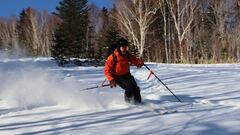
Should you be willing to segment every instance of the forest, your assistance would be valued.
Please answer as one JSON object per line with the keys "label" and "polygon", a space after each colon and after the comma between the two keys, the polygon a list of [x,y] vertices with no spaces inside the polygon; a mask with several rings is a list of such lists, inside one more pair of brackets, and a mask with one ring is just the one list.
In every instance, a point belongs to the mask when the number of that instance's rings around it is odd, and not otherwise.
{"label": "forest", "polygon": [[211,63],[236,63],[240,61],[240,26],[240,0],[113,0],[113,6],[109,8],[104,7],[100,8],[86,0],[61,0],[57,6],[55,12],[49,13],[46,11],[39,11],[30,7],[26,7],[17,15],[6,17],[0,17],[0,54],[6,54],[17,57],[52,57],[61,62],[67,62],[72,59],[92,59],[96,60],[100,63],[105,60],[108,54],[108,49],[115,44],[119,37],[127,38],[131,44],[131,51],[144,59],[145,61],[163,63],[189,63],[194,64]]}

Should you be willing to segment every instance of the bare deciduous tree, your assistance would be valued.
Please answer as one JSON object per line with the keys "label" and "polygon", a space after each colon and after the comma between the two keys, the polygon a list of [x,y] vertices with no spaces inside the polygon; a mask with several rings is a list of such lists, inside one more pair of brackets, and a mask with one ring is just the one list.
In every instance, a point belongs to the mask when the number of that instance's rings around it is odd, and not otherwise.
{"label": "bare deciduous tree", "polygon": [[191,25],[193,21],[195,9],[196,9],[197,5],[196,1],[192,0],[181,0],[183,1],[177,0],[178,1],[172,0],[167,0],[168,6],[169,6],[170,12],[174,21],[174,25],[177,32],[178,41],[180,52],[180,60],[183,61],[184,52],[183,47],[183,42],[186,37],[187,30],[188,31],[189,31],[191,27]]}
{"label": "bare deciduous tree", "polygon": [[36,19],[38,20],[37,23],[37,30],[39,42],[39,55],[42,56],[50,56],[51,54],[51,50],[50,52],[51,47],[53,44],[53,38],[54,32],[58,23],[61,21],[59,18],[53,15],[51,15],[46,11],[42,12],[44,13],[39,13]]}
{"label": "bare deciduous tree", "polygon": [[115,15],[115,17],[119,24],[120,29],[125,36],[129,36],[133,42],[133,44],[137,47],[139,54],[139,56],[143,57],[144,48],[145,50],[146,45],[145,40],[146,42],[146,36],[148,32],[149,28],[149,26],[153,23],[156,18],[154,18],[154,15],[157,11],[159,7],[158,5],[158,1],[154,0],[118,0],[116,4],[116,7],[117,11]]}
{"label": "bare deciduous tree", "polygon": [[0,30],[1,28],[0,35],[0,40],[2,45],[2,49],[4,49],[8,51],[15,50],[19,48],[18,45],[18,38],[16,32],[16,18],[17,17],[13,16],[8,19],[4,19],[0,20]]}
{"label": "bare deciduous tree", "polygon": [[[209,21],[210,21],[212,26],[214,30],[212,36],[212,47],[213,55],[212,60],[215,62],[219,62],[224,59],[226,60],[228,56],[227,52],[228,48],[227,39],[227,35],[228,29],[227,31],[228,26],[226,25],[229,25],[231,20],[230,19],[231,15],[230,10],[231,6],[230,5],[230,1],[233,2],[232,0],[223,0],[219,1],[217,0],[213,0],[210,2],[210,6],[213,17],[209,17]],[[226,2],[229,2],[227,5]]]}
{"label": "bare deciduous tree", "polygon": [[166,61],[167,63],[171,62],[169,61],[170,57],[169,59],[170,53],[169,48],[170,48],[167,43],[167,12],[166,14],[167,10],[166,12],[167,5],[166,0],[159,0],[159,5],[161,13],[163,17],[164,25],[164,43],[165,49]]}
{"label": "bare deciduous tree", "polygon": [[41,56],[50,56],[50,49],[53,43],[53,36],[57,23],[61,20],[54,16],[50,15],[45,11],[42,13],[30,8],[26,9],[25,8],[21,14],[20,19],[18,23],[18,36],[20,43],[21,47],[26,49],[27,53],[26,54],[32,56],[30,55]]}

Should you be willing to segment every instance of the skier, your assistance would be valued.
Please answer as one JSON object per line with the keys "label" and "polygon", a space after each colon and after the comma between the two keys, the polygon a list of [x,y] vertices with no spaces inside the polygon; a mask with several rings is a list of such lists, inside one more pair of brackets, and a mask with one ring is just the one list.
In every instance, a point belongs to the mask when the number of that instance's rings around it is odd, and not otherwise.
{"label": "skier", "polygon": [[131,103],[138,104],[142,102],[140,91],[140,89],[137,84],[133,76],[131,75],[130,70],[130,65],[129,63],[133,64],[137,67],[140,68],[143,66],[144,62],[142,59],[138,59],[137,57],[132,54],[128,52],[129,43],[126,39],[122,38],[119,38],[117,47],[111,55],[109,55],[106,61],[104,71],[105,75],[107,79],[110,83],[110,88],[116,87],[116,85],[118,85],[125,90],[124,97],[124,98],[127,103]]}

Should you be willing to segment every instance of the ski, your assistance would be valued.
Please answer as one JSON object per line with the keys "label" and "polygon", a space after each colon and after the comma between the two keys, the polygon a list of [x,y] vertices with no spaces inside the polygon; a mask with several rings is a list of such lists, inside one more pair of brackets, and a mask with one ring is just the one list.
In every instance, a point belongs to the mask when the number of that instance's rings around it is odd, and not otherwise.
{"label": "ski", "polygon": [[152,103],[146,102],[144,102],[140,104],[130,104],[132,105],[139,109],[141,109],[147,111],[151,111],[156,113],[160,115],[170,114],[172,113],[176,113],[177,111],[177,110],[169,108],[165,106]]}

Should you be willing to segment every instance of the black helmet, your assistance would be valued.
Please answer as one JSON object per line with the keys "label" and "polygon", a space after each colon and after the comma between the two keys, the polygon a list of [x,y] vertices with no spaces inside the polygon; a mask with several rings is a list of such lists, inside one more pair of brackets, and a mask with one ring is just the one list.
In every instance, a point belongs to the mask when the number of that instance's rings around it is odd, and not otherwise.
{"label": "black helmet", "polygon": [[124,46],[129,46],[129,44],[128,40],[124,38],[120,38],[118,41],[118,45],[119,47]]}

